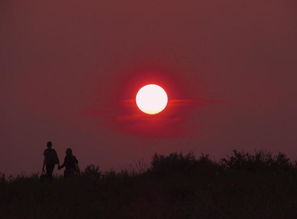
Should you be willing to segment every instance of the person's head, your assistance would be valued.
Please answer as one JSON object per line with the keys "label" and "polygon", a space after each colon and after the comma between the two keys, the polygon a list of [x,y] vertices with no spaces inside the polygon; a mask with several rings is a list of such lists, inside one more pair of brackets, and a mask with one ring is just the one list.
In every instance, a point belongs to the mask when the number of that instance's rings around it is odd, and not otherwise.
{"label": "person's head", "polygon": [[71,148],[67,148],[66,151],[66,155],[68,155],[68,156],[72,155],[72,149]]}
{"label": "person's head", "polygon": [[47,142],[47,146],[50,150],[52,147],[52,142],[50,141]]}

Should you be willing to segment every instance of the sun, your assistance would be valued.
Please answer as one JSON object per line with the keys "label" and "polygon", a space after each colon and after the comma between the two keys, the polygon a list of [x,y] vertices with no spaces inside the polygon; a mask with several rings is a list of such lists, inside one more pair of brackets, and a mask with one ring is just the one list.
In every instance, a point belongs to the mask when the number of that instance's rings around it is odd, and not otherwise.
{"label": "sun", "polygon": [[148,84],[139,89],[136,96],[136,103],[139,109],[144,113],[152,115],[157,114],[164,110],[166,107],[168,102],[168,98],[167,94],[164,89],[160,86],[155,84]]}

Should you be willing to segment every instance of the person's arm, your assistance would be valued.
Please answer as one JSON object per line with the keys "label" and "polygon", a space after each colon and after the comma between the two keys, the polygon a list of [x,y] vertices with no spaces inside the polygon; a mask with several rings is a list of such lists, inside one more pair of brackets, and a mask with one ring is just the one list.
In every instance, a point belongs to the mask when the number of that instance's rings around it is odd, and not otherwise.
{"label": "person's arm", "polygon": [[44,156],[42,170],[43,173],[45,170],[46,161],[45,156],[45,151],[43,154]]}
{"label": "person's arm", "polygon": [[64,168],[65,164],[65,162],[66,158],[65,158],[63,163],[60,167],[59,165],[59,169],[60,169]]}

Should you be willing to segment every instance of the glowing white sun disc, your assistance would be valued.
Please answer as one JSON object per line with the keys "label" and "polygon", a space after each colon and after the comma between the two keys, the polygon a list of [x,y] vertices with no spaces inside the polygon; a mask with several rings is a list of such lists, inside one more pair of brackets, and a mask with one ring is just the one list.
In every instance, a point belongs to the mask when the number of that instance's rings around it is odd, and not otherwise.
{"label": "glowing white sun disc", "polygon": [[136,103],[139,109],[143,112],[147,114],[151,114],[151,115],[159,113],[165,109],[167,105],[168,101],[168,97],[164,89],[161,87],[155,84],[144,85],[141,89],[140,88],[136,96]]}

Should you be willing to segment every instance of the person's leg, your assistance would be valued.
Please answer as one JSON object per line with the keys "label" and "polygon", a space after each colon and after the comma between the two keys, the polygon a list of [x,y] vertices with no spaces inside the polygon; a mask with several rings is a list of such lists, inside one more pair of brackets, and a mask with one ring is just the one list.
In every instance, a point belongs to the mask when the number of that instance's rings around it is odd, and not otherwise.
{"label": "person's leg", "polygon": [[46,165],[46,174],[48,178],[52,178],[54,167],[56,165],[52,164],[50,165]]}

